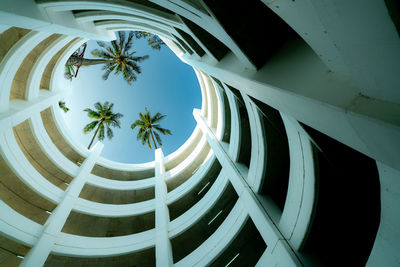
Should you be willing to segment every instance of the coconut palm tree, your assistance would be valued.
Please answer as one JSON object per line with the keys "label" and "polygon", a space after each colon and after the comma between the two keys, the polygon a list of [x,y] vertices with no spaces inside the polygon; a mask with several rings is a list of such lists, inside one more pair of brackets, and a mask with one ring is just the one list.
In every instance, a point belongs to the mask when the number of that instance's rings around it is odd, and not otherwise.
{"label": "coconut palm tree", "polygon": [[135,31],[134,34],[136,39],[143,39],[141,38],[147,39],[147,42],[150,47],[154,50],[160,50],[162,46],[166,45],[165,44],[158,35],[157,35],[142,31]]}
{"label": "coconut palm tree", "polygon": [[61,99],[58,103],[60,109],[61,108],[65,113],[69,111],[69,109],[66,105],[65,101],[61,101]]}
{"label": "coconut palm tree", "polygon": [[139,138],[144,146],[147,143],[152,150],[152,145],[150,139],[150,137],[154,145],[155,149],[157,149],[156,141],[161,148],[162,142],[160,136],[158,132],[162,133],[163,135],[167,134],[171,135],[171,131],[167,129],[161,127],[157,123],[166,116],[158,112],[152,117],[147,108],[145,108],[146,112],[144,114],[139,111],[139,120],[137,120],[131,124],[131,130],[138,126],[140,127],[137,135],[137,141]]}
{"label": "coconut palm tree", "polygon": [[84,135],[96,128],[96,130],[90,143],[88,147],[89,150],[97,134],[99,140],[103,140],[105,136],[105,128],[106,130],[106,135],[110,140],[113,136],[113,132],[111,127],[116,127],[120,128],[120,119],[123,115],[120,113],[114,113],[112,110],[114,104],[107,101],[103,104],[99,102],[94,104],[95,110],[88,108],[84,109],[84,110],[90,118],[94,119],[96,120],[86,125],[83,129]]}
{"label": "coconut palm tree", "polygon": [[[71,60],[65,64],[64,75],[65,78],[71,81],[73,79],[71,78],[76,78],[79,71],[79,69],[80,65],[74,65],[74,63],[75,61],[76,63],[79,58],[83,58],[86,50],[87,44],[85,43],[75,51],[71,56]],[[76,60],[72,60],[74,57],[75,59]]]}
{"label": "coconut palm tree", "polygon": [[68,66],[77,66],[75,67],[103,64],[102,69],[105,71],[102,77],[106,81],[112,71],[117,75],[121,73],[123,77],[129,84],[137,79],[137,74],[141,74],[141,69],[138,64],[149,57],[148,55],[142,56],[134,56],[135,52],[128,52],[132,48],[134,32],[130,32],[128,37],[126,40],[126,34],[122,31],[118,31],[118,39],[111,41],[111,45],[107,45],[105,42],[97,41],[97,44],[102,48],[98,49],[95,49],[91,52],[93,56],[100,58],[98,59],[89,59],[73,54],[67,61],[65,65]]}

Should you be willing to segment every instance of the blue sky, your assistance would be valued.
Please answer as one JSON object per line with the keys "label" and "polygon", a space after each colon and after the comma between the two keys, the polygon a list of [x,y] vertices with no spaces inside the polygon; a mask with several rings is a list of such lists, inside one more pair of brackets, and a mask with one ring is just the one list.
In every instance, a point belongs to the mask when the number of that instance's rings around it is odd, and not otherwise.
{"label": "blue sky", "polygon": [[[91,121],[83,110],[88,107],[93,108],[93,104],[98,101],[102,103],[106,101],[114,103],[113,111],[121,113],[125,116],[121,119],[121,128],[114,128],[114,138],[110,140],[106,137],[103,142],[105,145],[102,153],[103,157],[114,161],[126,163],[141,163],[154,160],[154,150],[142,145],[140,141],[136,140],[137,129],[131,131],[130,124],[138,118],[138,113],[144,111],[147,106],[153,116],[157,111],[168,116],[161,121],[162,127],[172,130],[172,135],[162,135],[164,155],[168,155],[180,147],[191,134],[196,125],[192,113],[193,108],[201,108],[201,93],[195,73],[192,67],[182,62],[167,46],[163,46],[160,51],[151,49],[144,39],[134,40],[133,50],[137,51],[136,56],[148,55],[151,57],[141,63],[142,73],[138,75],[138,79],[130,86],[122,77],[111,74],[106,82],[101,77],[102,73],[101,66],[81,67],[77,78],[70,82],[66,80],[72,86],[72,94],[65,99],[66,105],[70,110],[64,117],[73,137],[87,147],[93,135],[93,132],[85,135],[82,131],[83,127]],[[91,58],[90,51],[98,47],[95,41],[89,41],[84,57]]]}

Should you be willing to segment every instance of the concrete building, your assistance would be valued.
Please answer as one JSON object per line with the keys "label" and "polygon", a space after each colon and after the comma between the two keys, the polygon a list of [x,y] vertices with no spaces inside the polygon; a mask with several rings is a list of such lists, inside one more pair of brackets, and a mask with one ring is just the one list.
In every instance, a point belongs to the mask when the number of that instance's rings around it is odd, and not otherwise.
{"label": "concrete building", "polygon": [[[1,0],[0,12],[0,265],[5,266],[191,266],[312,266],[316,265],[349,266],[400,266],[400,23],[398,2],[389,0],[305,0],[246,1],[210,0]],[[176,152],[166,156],[158,149],[154,162],[143,164],[122,164],[101,158],[102,143],[98,143],[89,151],[70,137],[56,104],[69,91],[59,87],[55,78],[62,71],[69,55],[88,39],[112,40],[118,30],[141,30],[158,34],[182,61],[194,67],[202,90],[202,108],[193,112],[197,125],[191,137]]]}

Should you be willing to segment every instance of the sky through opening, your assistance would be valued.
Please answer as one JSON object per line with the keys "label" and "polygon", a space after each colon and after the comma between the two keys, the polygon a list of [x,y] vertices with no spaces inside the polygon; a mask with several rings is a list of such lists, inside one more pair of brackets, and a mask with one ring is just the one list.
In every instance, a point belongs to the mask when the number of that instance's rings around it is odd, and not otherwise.
{"label": "sky through opening", "polygon": [[[81,67],[77,77],[72,82],[60,77],[60,82],[67,87],[71,87],[72,91],[70,95],[64,99],[69,110],[66,114],[60,109],[73,138],[87,147],[94,133],[83,134],[83,126],[92,121],[83,110],[88,107],[93,108],[93,103],[109,101],[114,104],[113,111],[124,115],[121,119],[121,128],[113,128],[114,136],[110,141],[107,137],[103,140],[104,146],[101,156],[117,162],[128,163],[142,163],[154,160],[154,149],[144,146],[136,139],[137,129],[131,131],[130,126],[138,117],[138,112],[144,112],[146,106],[152,115],[158,112],[167,115],[160,123],[162,127],[172,130],[172,135],[161,135],[164,155],[168,155],[180,147],[191,136],[196,124],[192,114],[193,108],[201,108],[201,94],[199,84],[195,73],[192,67],[184,63],[165,45],[159,50],[153,50],[144,39],[134,40],[132,50],[137,51],[135,56],[150,55],[149,59],[139,63],[142,72],[130,86],[121,76],[112,73],[105,82],[101,77],[104,72],[99,65]],[[85,58],[93,58],[90,52],[98,46],[95,41],[88,41]]]}

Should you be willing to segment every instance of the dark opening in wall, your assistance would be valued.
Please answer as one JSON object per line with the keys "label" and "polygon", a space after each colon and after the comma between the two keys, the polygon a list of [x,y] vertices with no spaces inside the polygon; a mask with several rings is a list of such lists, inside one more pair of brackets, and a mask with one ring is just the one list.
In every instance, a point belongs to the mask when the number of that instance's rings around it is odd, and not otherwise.
{"label": "dark opening in wall", "polygon": [[190,46],[196,53],[198,55],[201,57],[205,54],[205,52],[201,47],[190,35],[178,28],[174,28]]}
{"label": "dark opening in wall", "polygon": [[103,217],[84,214],[72,211],[62,229],[62,232],[70,234],[93,237],[109,237],[129,235],[149,230],[155,228],[155,213],[154,211],[144,214],[127,217]]}
{"label": "dark opening in wall", "polygon": [[229,214],[236,202],[238,197],[232,185],[229,183],[225,189],[225,190],[216,203],[201,219],[184,232],[172,239],[171,242],[173,253],[173,262],[175,263],[179,261],[189,254],[206,241],[218,228]]}
{"label": "dark opening in wall", "polygon": [[245,2],[234,2],[227,0],[203,0],[225,30],[253,63],[257,68],[261,68],[269,58],[287,39],[298,38],[297,33],[290,28],[285,21],[284,21],[263,3],[259,0],[248,0]]}
{"label": "dark opening in wall", "polygon": [[212,165],[207,173],[206,173],[201,181],[180,199],[172,203],[168,206],[169,210],[170,219],[171,221],[175,219],[184,213],[191,208],[202,199],[207,192],[211,188],[219,174],[222,168],[218,160],[215,159]]}
{"label": "dark opening in wall", "polygon": [[0,266],[19,266],[22,260],[21,256],[24,256],[29,252],[30,248],[24,245],[14,241],[13,240],[3,236],[0,236]]}
{"label": "dark opening in wall", "polygon": [[266,144],[266,167],[263,179],[263,182],[260,193],[264,195],[268,195],[277,205],[282,212],[285,204],[288,187],[289,179],[290,159],[288,141],[285,127],[280,114],[277,110],[258,100],[252,99],[257,106],[261,115]]}
{"label": "dark opening in wall", "polygon": [[217,60],[221,60],[229,51],[229,48],[227,47],[215,37],[199,26],[191,21],[183,17],[180,17],[182,20],[187,26],[196,36],[202,43],[213,55]]}
{"label": "dark opening in wall", "polygon": [[56,208],[56,204],[41,196],[41,194],[37,192],[27,185],[15,174],[13,170],[8,164],[5,158],[0,154],[0,200],[4,202],[8,206],[21,215],[39,224],[44,225],[50,215],[45,211],[51,211]]}
{"label": "dark opening in wall", "polygon": [[303,124],[304,129],[308,132],[320,149],[314,146],[314,155],[316,166],[316,174],[319,185],[314,220],[307,240],[302,250],[306,259],[315,258],[327,266],[343,266],[344,262],[346,266],[365,266],[371,252],[377,233],[380,221],[380,186],[378,170],[374,160],[331,138]]}
{"label": "dark opening in wall", "polygon": [[154,199],[155,193],[154,186],[147,188],[132,190],[116,190],[103,188],[95,186],[89,184],[85,184],[79,196],[81,198],[91,201],[100,203],[111,204],[127,204],[136,203],[149,200]]}
{"label": "dark opening in wall", "polygon": [[397,0],[385,0],[385,3],[387,7],[389,14],[397,30],[398,35],[400,36],[400,2]]}
{"label": "dark opening in wall", "polygon": [[179,43],[183,48],[184,46],[184,50],[188,52],[188,53],[192,55],[193,54],[193,50],[182,40],[178,37],[174,35],[173,35],[175,38]]}
{"label": "dark opening in wall", "polygon": [[127,181],[140,180],[150,178],[155,176],[155,172],[154,168],[145,169],[145,170],[130,171],[126,171],[109,168],[96,163],[91,172],[91,173],[100,177],[101,177],[114,180]]}
{"label": "dark opening in wall", "polygon": [[231,244],[222,252],[222,254],[210,265],[214,267],[221,266],[227,266],[229,263],[229,266],[255,266],[265,250],[267,246],[261,236],[253,222],[249,217],[245,224]]}
{"label": "dark opening in wall", "polygon": [[47,133],[54,144],[60,150],[62,154],[76,165],[79,166],[86,158],[69,145],[63,136],[58,128],[51,108],[48,108],[40,112],[43,123]]}
{"label": "dark opening in wall", "polygon": [[155,248],[151,247],[143,250],[128,254],[111,257],[91,258],[73,257],[69,257],[60,255],[50,254],[46,261],[44,265],[46,267],[76,266],[93,267],[98,267],[103,266],[112,267],[129,266],[133,267],[138,266],[145,266],[147,267],[156,266],[155,252]]}
{"label": "dark opening in wall", "polygon": [[249,169],[251,158],[251,132],[248,113],[245,105],[244,100],[239,90],[236,89],[230,86],[228,86],[231,91],[234,95],[236,100],[237,100],[240,118],[240,122],[239,120],[241,130],[240,133],[240,145],[238,162],[245,164]]}

